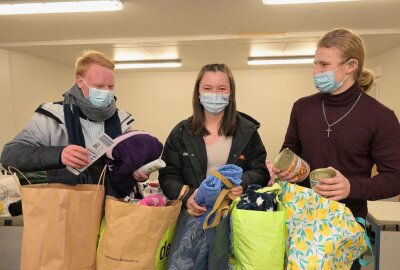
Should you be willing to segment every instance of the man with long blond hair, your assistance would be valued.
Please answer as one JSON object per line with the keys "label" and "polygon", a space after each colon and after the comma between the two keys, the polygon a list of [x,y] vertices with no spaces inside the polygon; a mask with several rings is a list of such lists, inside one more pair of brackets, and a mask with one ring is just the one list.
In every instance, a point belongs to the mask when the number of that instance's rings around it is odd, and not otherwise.
{"label": "man with long blond hair", "polygon": [[[336,173],[335,177],[323,179],[314,188],[316,192],[325,197],[345,203],[350,209],[355,217],[366,218],[368,212],[367,205],[367,200],[377,200],[397,196],[400,192],[400,127],[399,122],[394,112],[365,93],[373,86],[374,76],[371,71],[364,68],[365,54],[364,46],[361,38],[351,30],[340,28],[329,31],[320,38],[315,55],[313,78],[315,86],[319,93],[299,99],[293,106],[289,124],[282,148],[288,147],[298,155],[309,163],[311,170],[321,168],[332,167]],[[273,169],[280,179],[295,182],[299,180],[295,175]],[[379,174],[371,178],[371,169],[375,163]],[[357,260],[353,265],[351,269],[361,269]],[[309,179],[298,184],[310,186]]]}

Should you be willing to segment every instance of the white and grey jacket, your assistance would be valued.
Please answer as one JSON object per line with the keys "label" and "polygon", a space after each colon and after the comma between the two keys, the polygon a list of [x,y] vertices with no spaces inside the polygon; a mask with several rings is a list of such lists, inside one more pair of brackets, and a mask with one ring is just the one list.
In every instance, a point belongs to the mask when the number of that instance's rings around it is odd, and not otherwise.
{"label": "white and grey jacket", "polygon": [[[78,176],[76,176],[66,169],[61,163],[61,152],[68,144],[68,137],[65,125],[63,106],[61,102],[56,103],[44,103],[37,109],[31,120],[23,130],[11,141],[4,146],[1,157],[1,161],[5,168],[12,166],[22,171],[36,171],[47,170],[48,182],[53,182],[70,184],[89,183],[94,183],[89,172],[82,173]],[[122,110],[118,110],[118,115],[121,122],[121,127],[122,133],[128,131],[133,120],[132,116],[128,113]],[[88,122],[86,119],[80,123],[84,125]]]}

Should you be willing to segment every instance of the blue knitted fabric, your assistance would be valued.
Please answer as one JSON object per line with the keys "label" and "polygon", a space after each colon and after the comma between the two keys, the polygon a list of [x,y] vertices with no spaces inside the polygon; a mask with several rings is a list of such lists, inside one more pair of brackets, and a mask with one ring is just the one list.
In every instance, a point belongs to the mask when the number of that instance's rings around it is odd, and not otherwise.
{"label": "blue knitted fabric", "polygon": [[221,190],[223,185],[221,181],[217,178],[211,175],[210,175],[206,177],[206,178],[201,184],[195,198],[196,203],[201,206],[208,206],[212,207],[217,198],[219,193]]}
{"label": "blue knitted fabric", "polygon": [[[197,217],[198,222],[201,224],[203,223],[205,218],[212,209],[215,202],[220,192],[225,186],[218,178],[212,175],[208,175],[204,181],[201,184],[195,197],[195,200],[198,205],[206,207],[207,211],[201,216]],[[242,182],[241,178],[244,170],[240,167],[232,164],[228,164],[220,167],[216,170],[230,180],[231,183],[235,186],[239,186]]]}

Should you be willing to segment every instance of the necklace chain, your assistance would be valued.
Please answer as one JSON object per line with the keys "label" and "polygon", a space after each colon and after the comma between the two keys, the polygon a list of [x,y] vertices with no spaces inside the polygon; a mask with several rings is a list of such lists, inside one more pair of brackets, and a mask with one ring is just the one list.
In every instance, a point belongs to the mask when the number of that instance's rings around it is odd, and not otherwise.
{"label": "necklace chain", "polygon": [[326,123],[328,127],[328,129],[326,130],[328,134],[328,138],[329,136],[331,131],[332,131],[331,127],[338,123],[346,117],[354,108],[358,102],[362,94],[363,93],[360,93],[357,99],[349,110],[344,115],[334,122],[330,124],[329,123],[327,118],[324,104],[324,100],[322,98],[322,105],[323,115]]}

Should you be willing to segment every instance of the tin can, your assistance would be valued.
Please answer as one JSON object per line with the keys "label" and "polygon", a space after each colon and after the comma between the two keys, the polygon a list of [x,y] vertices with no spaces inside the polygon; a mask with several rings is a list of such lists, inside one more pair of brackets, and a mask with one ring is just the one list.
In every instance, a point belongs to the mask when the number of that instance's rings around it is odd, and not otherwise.
{"label": "tin can", "polygon": [[310,172],[310,184],[313,189],[316,184],[320,184],[320,179],[331,178],[336,176],[336,172],[333,169],[329,168],[319,168],[321,169],[316,169]]}
{"label": "tin can", "polygon": [[281,171],[285,171],[289,173],[293,173],[299,178],[298,182],[300,182],[307,178],[309,174],[310,170],[309,164],[298,156],[292,151],[288,148],[284,148],[275,159],[274,162],[274,166],[280,170]]}

